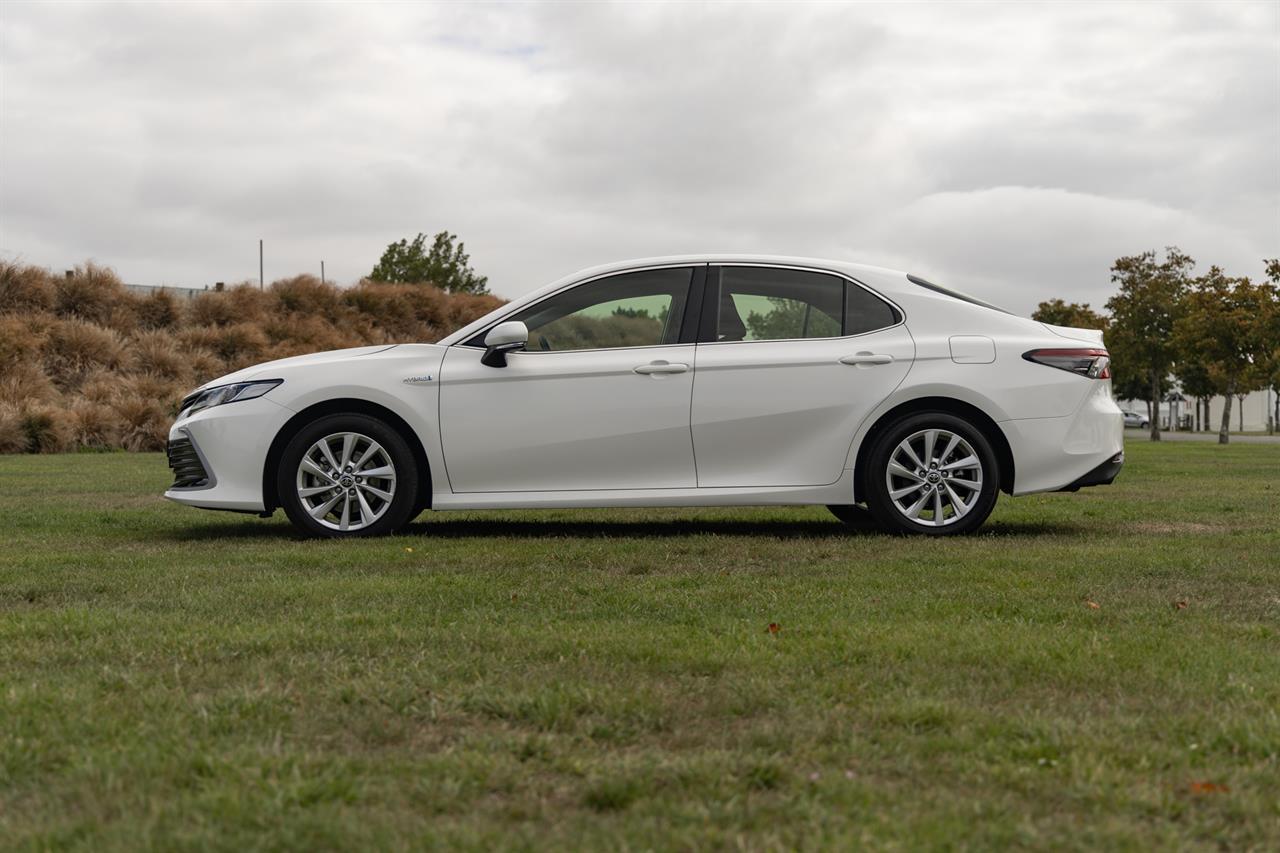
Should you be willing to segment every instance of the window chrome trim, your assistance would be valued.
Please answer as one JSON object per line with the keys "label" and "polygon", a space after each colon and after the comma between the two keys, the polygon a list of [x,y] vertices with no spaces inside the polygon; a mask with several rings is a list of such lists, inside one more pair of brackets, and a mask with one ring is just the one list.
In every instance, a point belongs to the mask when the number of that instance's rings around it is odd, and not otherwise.
{"label": "window chrome trim", "polygon": [[[688,269],[695,272],[698,267],[709,266],[705,261],[690,262],[689,261],[643,265],[614,270],[569,283],[547,295],[538,301],[522,305],[495,318],[494,322],[480,330],[466,340],[450,345],[472,348],[483,348],[483,343],[473,344],[470,341],[481,340],[493,328],[515,314],[531,309],[572,289],[604,279],[633,273],[667,269]],[[611,347],[553,351],[520,350],[519,352],[537,352],[543,354],[602,351],[692,345],[689,343],[640,345],[629,347]],[[692,279],[690,286],[692,296]]]}
{"label": "window chrome trim", "polygon": [[[785,338],[743,341],[714,341],[698,342],[700,346],[717,346],[731,344],[753,344],[791,342],[847,340],[904,326],[906,322],[906,312],[895,302],[864,283],[847,274],[825,268],[762,262],[746,262],[718,261],[708,263],[708,267],[746,267],[778,269],[815,273],[832,276],[859,287],[893,308],[901,318],[898,323],[850,335],[801,338]],[[842,302],[846,299],[842,293]]]}
{"label": "window chrome trim", "polygon": [[[774,339],[755,341],[696,341],[693,345],[709,345],[767,343],[787,341],[810,341],[851,339],[896,328],[906,324],[907,315],[900,305],[865,283],[847,274],[826,268],[765,262],[705,261],[686,261],[643,265],[613,270],[568,283],[537,301],[519,306],[497,317],[489,324],[467,339],[449,346],[476,349],[483,348],[483,336],[512,315],[530,309],[571,289],[604,279],[626,274],[656,270],[705,267],[753,267],[817,273],[832,276],[859,287],[892,307],[901,317],[899,323],[856,334],[829,337]],[[554,351],[528,350],[519,351],[545,355],[574,352],[593,352],[691,345],[687,343],[664,344]],[[470,343],[478,339],[481,343]]]}

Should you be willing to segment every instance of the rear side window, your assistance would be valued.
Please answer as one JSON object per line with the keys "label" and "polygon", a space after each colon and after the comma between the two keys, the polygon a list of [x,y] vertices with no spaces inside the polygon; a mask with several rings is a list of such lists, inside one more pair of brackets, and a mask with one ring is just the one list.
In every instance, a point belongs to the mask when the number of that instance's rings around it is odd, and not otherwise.
{"label": "rear side window", "polygon": [[870,292],[839,277],[823,273],[762,267],[722,267],[714,340],[721,342],[827,338],[864,333],[896,324],[902,318],[893,307]]}
{"label": "rear side window", "polygon": [[751,341],[835,337],[840,335],[843,300],[843,280],[833,276],[803,271],[757,267],[724,267],[722,273],[716,341]]}

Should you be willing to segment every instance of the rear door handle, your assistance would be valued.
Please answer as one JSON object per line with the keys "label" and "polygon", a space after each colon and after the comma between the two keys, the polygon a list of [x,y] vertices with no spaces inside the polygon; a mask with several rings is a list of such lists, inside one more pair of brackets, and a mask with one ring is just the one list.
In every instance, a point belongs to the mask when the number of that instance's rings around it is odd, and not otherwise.
{"label": "rear door handle", "polygon": [[633,372],[643,375],[660,374],[676,374],[688,372],[689,364],[679,363],[672,363],[660,360],[641,365],[633,368]]}
{"label": "rear door handle", "polygon": [[843,364],[850,365],[879,365],[892,363],[894,360],[893,356],[888,354],[875,354],[868,352],[859,352],[859,353],[842,357],[838,360]]}

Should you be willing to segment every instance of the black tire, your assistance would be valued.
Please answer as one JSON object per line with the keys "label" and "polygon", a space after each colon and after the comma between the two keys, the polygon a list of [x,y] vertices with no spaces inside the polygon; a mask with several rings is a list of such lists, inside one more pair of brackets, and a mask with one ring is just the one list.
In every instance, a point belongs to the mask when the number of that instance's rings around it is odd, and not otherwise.
{"label": "black tire", "polygon": [[879,526],[874,517],[867,509],[858,505],[847,504],[843,505],[828,505],[829,511],[839,520],[852,530],[861,531],[869,531],[876,530]]}
{"label": "black tire", "polygon": [[[417,513],[419,474],[414,455],[404,438],[393,428],[379,419],[364,414],[336,414],[322,417],[302,428],[286,445],[277,472],[277,492],[281,506],[295,527],[308,536],[334,538],[361,537],[385,535],[401,530]],[[304,454],[323,438],[339,433],[353,433],[366,437],[379,445],[394,469],[395,479],[390,501],[384,507],[381,503],[373,510],[380,513],[373,522],[354,529],[341,530],[317,520],[304,506],[298,491],[298,473]],[[380,479],[383,488],[390,488]]]}
{"label": "black tire", "polygon": [[[958,535],[972,532],[983,524],[994,508],[999,489],[999,472],[997,456],[983,433],[966,420],[946,412],[925,412],[906,416],[881,433],[868,454],[862,489],[870,512],[884,529],[895,533],[934,536]],[[911,518],[891,497],[887,474],[891,458],[902,442],[910,437],[936,429],[956,435],[972,449],[978,464],[962,471],[941,473],[947,466],[946,459],[938,468],[938,477],[956,477],[945,481],[926,482],[920,491],[901,496],[904,501],[927,500],[919,520]],[[933,489],[942,495],[944,524],[932,524],[933,506]],[[976,498],[963,498],[972,501],[960,512],[947,491],[958,495],[976,493]],[[981,486],[974,489],[950,485],[962,480],[971,481],[975,470],[981,473]],[[905,490],[914,480],[894,479]],[[928,466],[935,460],[924,460],[922,451],[916,451],[917,457]],[[954,451],[947,459],[958,461]],[[935,455],[943,452],[935,447]]]}

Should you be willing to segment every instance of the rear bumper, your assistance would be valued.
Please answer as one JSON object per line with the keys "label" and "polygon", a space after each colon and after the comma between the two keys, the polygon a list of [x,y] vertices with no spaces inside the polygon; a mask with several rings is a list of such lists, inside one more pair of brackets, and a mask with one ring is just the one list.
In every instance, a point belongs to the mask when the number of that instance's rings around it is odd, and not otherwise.
{"label": "rear bumper", "polygon": [[1090,471],[1075,481],[1059,490],[1063,492],[1073,492],[1085,487],[1101,485],[1109,485],[1113,482],[1123,466],[1125,454],[1121,451],[1111,458]]}
{"label": "rear bumper", "polygon": [[1117,473],[1123,460],[1123,415],[1111,397],[1109,382],[1096,382],[1096,387],[1085,398],[1075,413],[1066,417],[1015,419],[999,423],[1013,454],[1015,473],[1013,495],[1077,489],[1085,485],[1099,485],[1114,479],[1114,472],[1108,480],[1105,473],[1094,482],[1084,482],[1114,464]]}

